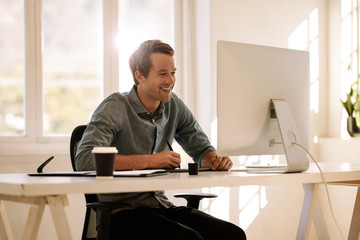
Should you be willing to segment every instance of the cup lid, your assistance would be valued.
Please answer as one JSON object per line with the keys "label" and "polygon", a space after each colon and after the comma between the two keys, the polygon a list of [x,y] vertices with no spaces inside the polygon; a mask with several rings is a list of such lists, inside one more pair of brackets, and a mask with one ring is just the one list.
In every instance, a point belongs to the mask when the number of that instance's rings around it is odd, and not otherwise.
{"label": "cup lid", "polygon": [[117,149],[115,148],[117,147],[94,147],[92,151],[92,153],[118,153]]}

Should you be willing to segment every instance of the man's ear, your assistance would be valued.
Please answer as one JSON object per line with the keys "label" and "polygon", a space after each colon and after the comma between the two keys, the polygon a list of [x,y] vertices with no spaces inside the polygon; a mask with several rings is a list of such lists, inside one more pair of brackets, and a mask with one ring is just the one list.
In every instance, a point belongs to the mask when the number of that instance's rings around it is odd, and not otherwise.
{"label": "man's ear", "polygon": [[138,70],[136,70],[135,73],[135,77],[139,83],[143,80],[145,79],[145,78],[142,73]]}

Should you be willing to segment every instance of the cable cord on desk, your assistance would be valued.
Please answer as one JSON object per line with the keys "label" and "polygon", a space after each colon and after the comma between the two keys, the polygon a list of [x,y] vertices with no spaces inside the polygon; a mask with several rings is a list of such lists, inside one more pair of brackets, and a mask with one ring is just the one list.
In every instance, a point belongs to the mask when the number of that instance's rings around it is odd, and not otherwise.
{"label": "cable cord on desk", "polygon": [[320,173],[320,175],[324,184],[330,209],[331,214],[335,224],[339,232],[341,237],[343,240],[345,239],[343,234],[337,221],[334,214],[332,205],[328,188],[328,185],[325,177],[323,172],[321,168],[315,159],[309,151],[303,145],[296,142],[290,142],[293,144],[300,146],[310,157],[317,167]]}

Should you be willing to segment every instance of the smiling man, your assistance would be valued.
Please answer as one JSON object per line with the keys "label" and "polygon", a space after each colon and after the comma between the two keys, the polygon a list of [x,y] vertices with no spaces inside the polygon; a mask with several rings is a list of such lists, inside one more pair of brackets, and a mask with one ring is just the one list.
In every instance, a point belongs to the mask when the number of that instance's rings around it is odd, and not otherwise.
{"label": "smiling man", "polygon": [[[172,91],[176,81],[175,75],[176,71],[174,56],[174,52],[171,46],[158,40],[150,40],[143,43],[131,56],[129,62],[135,84],[129,93],[114,93],[104,100],[95,111],[85,131],[76,155],[76,164],[77,170],[95,170],[94,158],[91,152],[94,146],[115,146],[118,150],[115,163],[115,169],[147,169],[156,168],[173,169],[180,166],[181,160],[180,154],[171,151],[169,144],[175,139],[190,156],[203,167],[210,167],[214,170],[230,170],[232,166],[231,158],[218,156],[214,148],[190,111],[183,102]],[[100,201],[111,202],[120,202],[130,207],[112,213],[110,232],[110,239],[218,239],[247,239],[242,229],[231,223],[215,218],[196,209],[175,206],[168,200],[163,191],[110,194],[97,195]]]}
{"label": "smiling man", "polygon": [[140,100],[144,107],[150,111],[154,114],[158,108],[161,102],[168,102],[171,97],[171,93],[175,83],[175,75],[176,69],[174,60],[172,56],[160,53],[152,53],[149,60],[153,63],[149,73],[148,73],[146,77],[138,70],[135,70],[135,78],[138,83],[137,92]]}

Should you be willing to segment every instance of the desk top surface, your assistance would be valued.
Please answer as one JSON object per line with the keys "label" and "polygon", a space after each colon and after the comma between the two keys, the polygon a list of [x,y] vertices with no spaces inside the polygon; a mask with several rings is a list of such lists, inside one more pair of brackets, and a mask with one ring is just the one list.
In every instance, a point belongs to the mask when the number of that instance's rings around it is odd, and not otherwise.
{"label": "desk top surface", "polygon": [[[321,176],[315,165],[311,164],[308,171],[300,173],[289,173],[285,174],[271,173],[250,173],[243,171],[238,171],[222,172],[218,171],[212,172],[199,172],[199,175],[190,175],[187,173],[171,173],[167,175],[148,177],[122,177],[104,180],[97,179],[94,177],[31,177],[24,173],[4,174],[0,174],[0,194],[11,196],[36,196],[65,194],[86,193],[101,193],[130,192],[179,189],[185,189],[209,187],[232,187],[248,185],[276,185],[289,184],[322,183]],[[357,184],[360,183],[360,164],[337,163],[335,164],[322,163],[320,165],[325,175],[327,182],[332,184],[341,183]]]}

